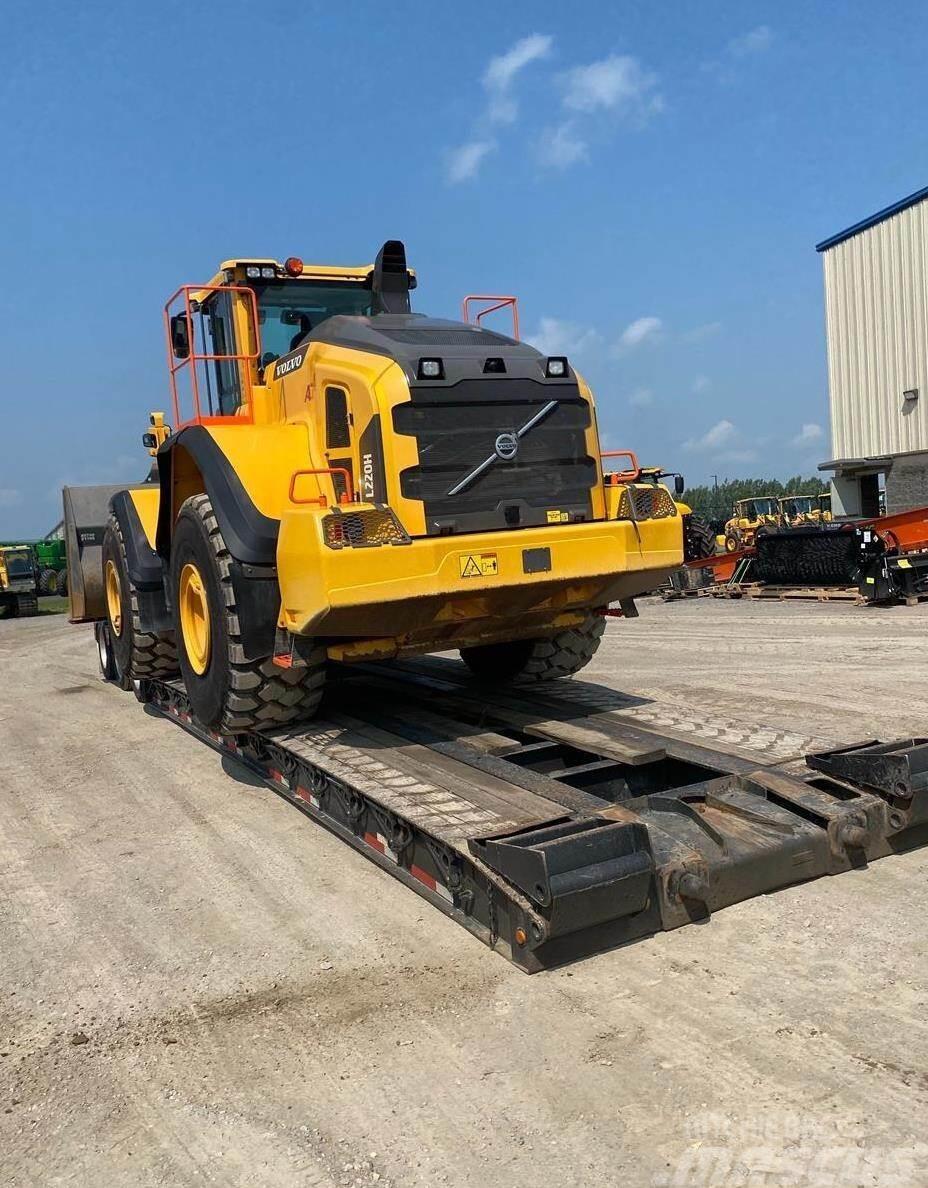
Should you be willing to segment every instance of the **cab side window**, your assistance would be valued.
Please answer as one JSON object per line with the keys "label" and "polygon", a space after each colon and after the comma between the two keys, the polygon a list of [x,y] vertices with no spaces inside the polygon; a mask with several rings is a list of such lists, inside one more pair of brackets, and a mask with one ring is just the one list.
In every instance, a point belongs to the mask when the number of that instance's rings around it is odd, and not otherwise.
{"label": "cab side window", "polygon": [[[237,361],[230,359],[216,359],[206,362],[206,386],[210,415],[232,416],[242,404],[240,366]],[[233,355],[237,353],[232,308],[232,294],[226,291],[212,294],[201,306],[201,315],[204,321],[204,337],[209,353],[213,355]]]}

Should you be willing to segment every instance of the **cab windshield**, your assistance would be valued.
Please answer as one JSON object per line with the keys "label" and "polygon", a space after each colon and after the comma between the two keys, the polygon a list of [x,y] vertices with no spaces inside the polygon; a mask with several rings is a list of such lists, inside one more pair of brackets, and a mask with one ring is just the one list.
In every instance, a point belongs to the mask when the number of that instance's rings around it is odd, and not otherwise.
{"label": "cab windshield", "polygon": [[802,497],[800,498],[795,498],[785,501],[785,510],[790,514],[805,514],[813,511],[813,501],[811,497]]}
{"label": "cab windshield", "polygon": [[8,551],[4,552],[4,559],[9,577],[15,577],[31,576],[33,568],[31,554],[27,549],[14,552]]}
{"label": "cab windshield", "polygon": [[769,499],[757,499],[753,501],[753,511],[756,516],[771,515],[777,514],[778,508],[775,500],[771,498]]}
{"label": "cab windshield", "polygon": [[332,282],[294,279],[271,282],[254,286],[257,299],[263,366],[297,348],[306,336],[328,318],[335,315],[371,315],[373,291],[363,282],[346,281]]}

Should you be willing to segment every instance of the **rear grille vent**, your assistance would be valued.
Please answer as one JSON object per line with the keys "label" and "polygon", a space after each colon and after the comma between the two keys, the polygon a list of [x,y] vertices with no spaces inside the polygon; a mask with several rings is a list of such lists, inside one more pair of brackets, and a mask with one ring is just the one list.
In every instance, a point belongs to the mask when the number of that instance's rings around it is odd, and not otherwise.
{"label": "rear grille vent", "polygon": [[642,520],[647,519],[659,519],[677,516],[677,509],[675,503],[665,488],[660,486],[627,486],[622,494],[616,519]]}
{"label": "rear grille vent", "polygon": [[401,495],[423,503],[428,533],[481,531],[513,524],[514,506],[519,508],[519,527],[547,524],[551,510],[563,513],[558,522],[592,517],[591,491],[597,480],[596,461],[587,453],[586,432],[591,420],[589,407],[574,385],[549,386],[529,379],[486,378],[459,382],[436,397],[434,389],[412,388],[412,402],[395,407],[393,414],[395,432],[416,438],[419,463],[400,472]]}
{"label": "rear grille vent", "polygon": [[336,512],[325,517],[323,524],[325,543],[330,548],[336,549],[408,544],[410,538],[389,508],[342,513]]}

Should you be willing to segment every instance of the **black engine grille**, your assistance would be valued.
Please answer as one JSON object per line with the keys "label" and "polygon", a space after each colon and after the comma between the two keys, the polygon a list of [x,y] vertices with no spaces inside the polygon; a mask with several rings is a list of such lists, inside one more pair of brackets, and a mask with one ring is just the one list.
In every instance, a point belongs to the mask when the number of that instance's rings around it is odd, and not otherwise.
{"label": "black engine grille", "polygon": [[[402,496],[424,502],[428,531],[477,531],[500,527],[528,526],[548,523],[548,511],[567,512],[571,518],[591,518],[591,490],[596,481],[596,463],[587,453],[585,433],[590,423],[590,410],[574,384],[544,385],[529,379],[463,381],[448,388],[412,388],[412,402],[394,408],[394,431],[416,437],[420,463],[400,473]],[[511,461],[495,456],[495,444],[500,434],[515,434],[553,400],[556,407],[520,438],[518,452]],[[492,455],[494,461],[456,495],[448,493]]]}

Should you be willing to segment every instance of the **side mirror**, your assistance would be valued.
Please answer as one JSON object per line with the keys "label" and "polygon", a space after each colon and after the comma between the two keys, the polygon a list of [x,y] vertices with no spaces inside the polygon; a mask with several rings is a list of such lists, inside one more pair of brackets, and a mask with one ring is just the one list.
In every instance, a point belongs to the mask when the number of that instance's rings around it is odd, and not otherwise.
{"label": "side mirror", "polygon": [[674,488],[676,496],[679,497],[683,495],[686,486],[684,476],[677,474],[674,477]]}
{"label": "side mirror", "polygon": [[150,449],[157,449],[157,439],[154,433],[147,432],[142,435],[142,443],[145,448]]}
{"label": "side mirror", "polygon": [[175,358],[180,359],[187,359],[190,354],[190,325],[185,313],[179,313],[170,318],[171,347]]}

